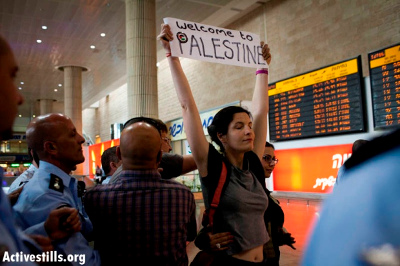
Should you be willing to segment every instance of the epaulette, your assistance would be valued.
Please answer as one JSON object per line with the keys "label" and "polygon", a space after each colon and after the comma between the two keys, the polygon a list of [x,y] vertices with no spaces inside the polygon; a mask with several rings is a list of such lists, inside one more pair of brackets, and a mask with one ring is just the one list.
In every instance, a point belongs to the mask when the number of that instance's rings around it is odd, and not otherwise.
{"label": "epaulette", "polygon": [[50,189],[63,193],[64,189],[64,185],[62,179],[59,177],[53,174],[51,174],[49,186],[49,190]]}

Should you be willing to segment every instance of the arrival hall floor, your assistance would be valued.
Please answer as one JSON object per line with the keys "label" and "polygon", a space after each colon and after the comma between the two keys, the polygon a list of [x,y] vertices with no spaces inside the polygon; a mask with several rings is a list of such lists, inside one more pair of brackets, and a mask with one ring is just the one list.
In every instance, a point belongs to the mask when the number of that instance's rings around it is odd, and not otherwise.
{"label": "arrival hall floor", "polygon": [[[285,228],[295,237],[296,241],[295,245],[296,251],[287,246],[282,246],[280,249],[281,253],[280,266],[293,266],[300,265],[302,255],[305,250],[307,236],[313,225],[314,219],[318,217],[318,214],[322,200],[321,199],[309,200],[299,198],[297,199],[290,198],[289,201],[286,197],[275,196],[279,199],[282,208],[285,214]],[[189,261],[191,261],[199,250],[195,246],[193,242],[188,245],[187,250]],[[198,225],[201,221],[200,219],[204,206],[202,200],[195,201],[197,205]]]}

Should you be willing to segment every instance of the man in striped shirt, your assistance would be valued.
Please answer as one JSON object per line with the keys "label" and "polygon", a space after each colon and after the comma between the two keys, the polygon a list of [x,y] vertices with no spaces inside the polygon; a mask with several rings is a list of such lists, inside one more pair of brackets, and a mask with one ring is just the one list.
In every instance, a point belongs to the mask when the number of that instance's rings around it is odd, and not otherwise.
{"label": "man in striped shirt", "polygon": [[160,132],[151,118],[144,121],[136,122],[123,130],[120,140],[120,145],[117,150],[117,154],[122,160],[123,170],[120,177],[116,183],[102,186],[97,186],[87,192],[85,196],[85,206],[94,227],[95,248],[99,250],[103,265],[116,265],[130,263],[137,265],[188,265],[188,258],[186,252],[186,241],[193,241],[197,232],[195,214],[195,203],[193,195],[187,187],[172,180],[162,180],[157,168],[162,156],[161,147],[162,142]]}

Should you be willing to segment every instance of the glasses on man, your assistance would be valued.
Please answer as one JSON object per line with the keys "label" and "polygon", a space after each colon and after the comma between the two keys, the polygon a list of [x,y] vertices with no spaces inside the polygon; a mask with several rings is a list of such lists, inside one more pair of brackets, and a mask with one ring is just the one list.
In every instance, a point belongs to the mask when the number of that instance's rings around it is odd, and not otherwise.
{"label": "glasses on man", "polygon": [[276,165],[278,163],[278,159],[275,157],[273,157],[267,154],[264,154],[262,157],[262,159],[266,162],[270,164],[272,164]]}
{"label": "glasses on man", "polygon": [[171,139],[167,137],[162,137],[162,141],[163,140],[170,145],[171,145]]}

